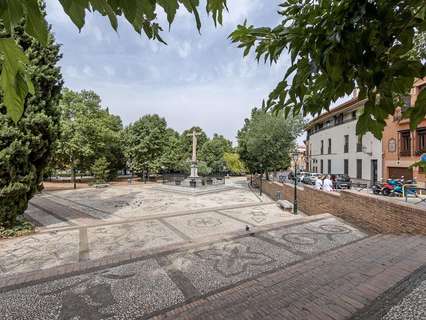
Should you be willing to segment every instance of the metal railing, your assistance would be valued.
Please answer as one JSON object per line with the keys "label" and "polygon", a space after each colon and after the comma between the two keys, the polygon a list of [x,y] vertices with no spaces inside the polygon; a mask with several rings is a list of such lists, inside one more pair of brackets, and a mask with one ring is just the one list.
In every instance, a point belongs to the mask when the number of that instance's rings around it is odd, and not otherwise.
{"label": "metal railing", "polygon": [[191,187],[200,187],[214,185],[220,185],[225,184],[225,175],[212,175],[199,177],[195,178],[191,178],[187,175],[183,174],[166,174],[161,176],[161,180],[163,184],[170,185],[182,186]]}

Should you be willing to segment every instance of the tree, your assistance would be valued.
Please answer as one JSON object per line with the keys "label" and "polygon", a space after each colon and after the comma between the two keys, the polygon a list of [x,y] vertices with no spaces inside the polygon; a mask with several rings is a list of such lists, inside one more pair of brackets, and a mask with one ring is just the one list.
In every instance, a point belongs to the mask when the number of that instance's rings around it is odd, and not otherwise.
{"label": "tree", "polygon": [[245,121],[245,126],[238,133],[239,153],[241,158],[244,162],[251,173],[259,172],[260,173],[267,173],[274,170],[287,168],[290,163],[290,154],[296,147],[296,138],[300,135],[303,130],[303,121],[301,117],[288,117],[287,120],[282,112],[276,115],[269,112],[254,109],[250,119]]}
{"label": "tree", "polygon": [[169,127],[166,131],[166,143],[160,159],[160,166],[162,172],[174,173],[181,172],[179,173],[186,172],[186,163],[187,161],[186,154],[183,150],[182,141],[181,141],[179,133]]}
{"label": "tree", "polygon": [[232,152],[226,152],[223,157],[224,159],[227,170],[232,174],[237,175],[241,175],[245,173],[246,172],[246,168],[245,168],[243,163],[240,159],[240,155],[238,153]]}
{"label": "tree", "polygon": [[[21,120],[15,124],[7,114],[6,107],[9,96],[5,91],[0,97],[0,227],[12,227],[16,222],[17,216],[23,214],[31,197],[42,188],[41,183],[44,169],[51,158],[53,142],[57,139],[58,131],[59,114],[57,106],[62,86],[62,77],[57,63],[61,57],[59,53],[59,46],[55,44],[53,36],[49,34],[47,42],[43,46],[24,32],[30,22],[24,24],[14,25],[14,29],[0,28],[2,34],[6,37],[13,37],[12,41],[24,50],[24,55],[29,67],[28,74],[35,89],[34,94],[23,100],[23,112]],[[5,79],[8,74],[5,70],[8,62],[3,62],[1,79],[2,83],[11,79]],[[13,30],[12,35],[6,32]]]}
{"label": "tree", "polygon": [[[364,110],[357,123],[357,133],[362,134],[370,130],[377,138],[381,138],[386,118],[393,114],[397,105],[403,105],[403,97],[408,93],[416,78],[426,77],[425,61],[418,56],[410,54],[416,45],[415,37],[426,31],[426,2],[422,0],[396,1],[368,0],[331,0],[323,1],[301,0],[292,0],[281,3],[279,13],[283,20],[274,28],[256,27],[243,23],[230,36],[244,51],[245,56],[254,48],[258,60],[263,59],[272,63],[277,63],[282,54],[290,53],[291,66],[264,103],[265,108],[275,110],[284,110],[285,114],[317,115],[338,99],[351,93],[355,88],[359,88],[359,99],[367,99]],[[426,114],[426,93],[424,89],[418,98],[415,107],[407,110],[404,115],[408,119],[413,130]]]}
{"label": "tree", "polygon": [[155,114],[153,115],[146,115],[126,128],[126,139],[125,154],[131,169],[135,173],[140,175],[144,173],[153,172],[158,172],[161,168],[161,158],[167,144],[167,124],[165,119]]}
{"label": "tree", "polygon": [[221,135],[215,134],[213,138],[205,142],[200,151],[199,159],[205,161],[207,166],[211,169],[213,173],[223,173],[225,165],[224,154],[232,150],[232,145],[230,141],[225,138]]}
{"label": "tree", "polygon": [[194,129],[198,135],[197,136],[197,155],[199,155],[199,153],[203,145],[208,141],[208,137],[207,135],[203,130],[203,129],[197,126],[195,126],[191,128],[184,131],[181,135],[181,142],[183,150],[187,159],[191,159],[192,157],[192,133]]}
{"label": "tree", "polygon": [[84,90],[80,92],[75,92],[68,89],[64,89],[62,98],[59,105],[61,113],[60,122],[61,135],[56,144],[55,153],[55,163],[57,167],[65,169],[71,168],[74,177],[76,169],[82,172],[89,171],[91,167],[97,159],[104,157],[110,165],[110,178],[112,178],[117,171],[125,166],[122,145],[122,123],[120,117],[110,114],[107,108],[102,107],[100,98],[95,92]]}
{"label": "tree", "polygon": [[[2,66],[0,86],[4,95],[3,100],[10,117],[16,122],[20,119],[23,113],[25,99],[28,93],[35,94],[34,85],[31,80],[30,63],[23,52],[26,48],[19,45],[13,38],[14,28],[20,24],[23,18],[27,21],[25,25],[25,32],[47,47],[50,43],[48,27],[42,10],[39,5],[41,0],[34,0],[16,1],[0,1],[0,18],[6,33],[0,39],[0,65]],[[181,5],[195,17],[197,29],[201,29],[201,22],[198,11],[199,0],[152,0],[148,1],[132,0],[59,0],[65,12],[80,31],[85,23],[86,12],[97,12],[104,16],[107,16],[114,30],[118,28],[118,16],[123,16],[140,35],[143,31],[147,37],[165,43],[159,34],[162,29],[158,22],[158,10],[165,10],[170,28],[178,9]],[[226,7],[226,0],[207,0],[206,11],[211,14],[215,24],[222,23],[222,13]]]}
{"label": "tree", "polygon": [[91,167],[91,171],[92,171],[95,177],[97,183],[103,183],[107,181],[109,173],[109,169],[110,164],[105,157],[104,157],[97,159]]}

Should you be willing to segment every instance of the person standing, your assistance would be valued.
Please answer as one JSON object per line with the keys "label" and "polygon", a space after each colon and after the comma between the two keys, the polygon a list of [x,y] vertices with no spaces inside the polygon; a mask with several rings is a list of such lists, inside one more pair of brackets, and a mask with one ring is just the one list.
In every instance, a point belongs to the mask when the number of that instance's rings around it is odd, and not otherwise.
{"label": "person standing", "polygon": [[322,177],[317,176],[315,182],[315,189],[317,190],[321,190],[323,186],[323,184]]}
{"label": "person standing", "polygon": [[332,192],[333,190],[333,184],[332,180],[331,180],[329,175],[327,175],[323,182],[323,190],[327,192]]}

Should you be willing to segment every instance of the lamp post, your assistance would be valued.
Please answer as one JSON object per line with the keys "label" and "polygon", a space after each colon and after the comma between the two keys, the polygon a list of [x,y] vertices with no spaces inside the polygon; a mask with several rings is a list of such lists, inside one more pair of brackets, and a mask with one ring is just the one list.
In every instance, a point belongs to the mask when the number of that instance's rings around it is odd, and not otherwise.
{"label": "lamp post", "polygon": [[296,215],[298,214],[297,194],[297,161],[299,156],[297,152],[295,152],[292,154],[294,166],[294,193],[293,210],[293,214]]}

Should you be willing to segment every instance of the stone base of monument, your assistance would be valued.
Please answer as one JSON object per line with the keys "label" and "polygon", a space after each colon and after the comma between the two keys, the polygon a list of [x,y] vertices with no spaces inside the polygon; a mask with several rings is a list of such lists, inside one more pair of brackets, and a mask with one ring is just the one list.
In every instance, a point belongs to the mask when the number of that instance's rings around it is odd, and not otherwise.
{"label": "stone base of monument", "polygon": [[199,177],[188,177],[187,179],[183,180],[181,185],[184,186],[188,186],[194,188],[195,188],[207,185],[206,184],[206,182],[203,178]]}

